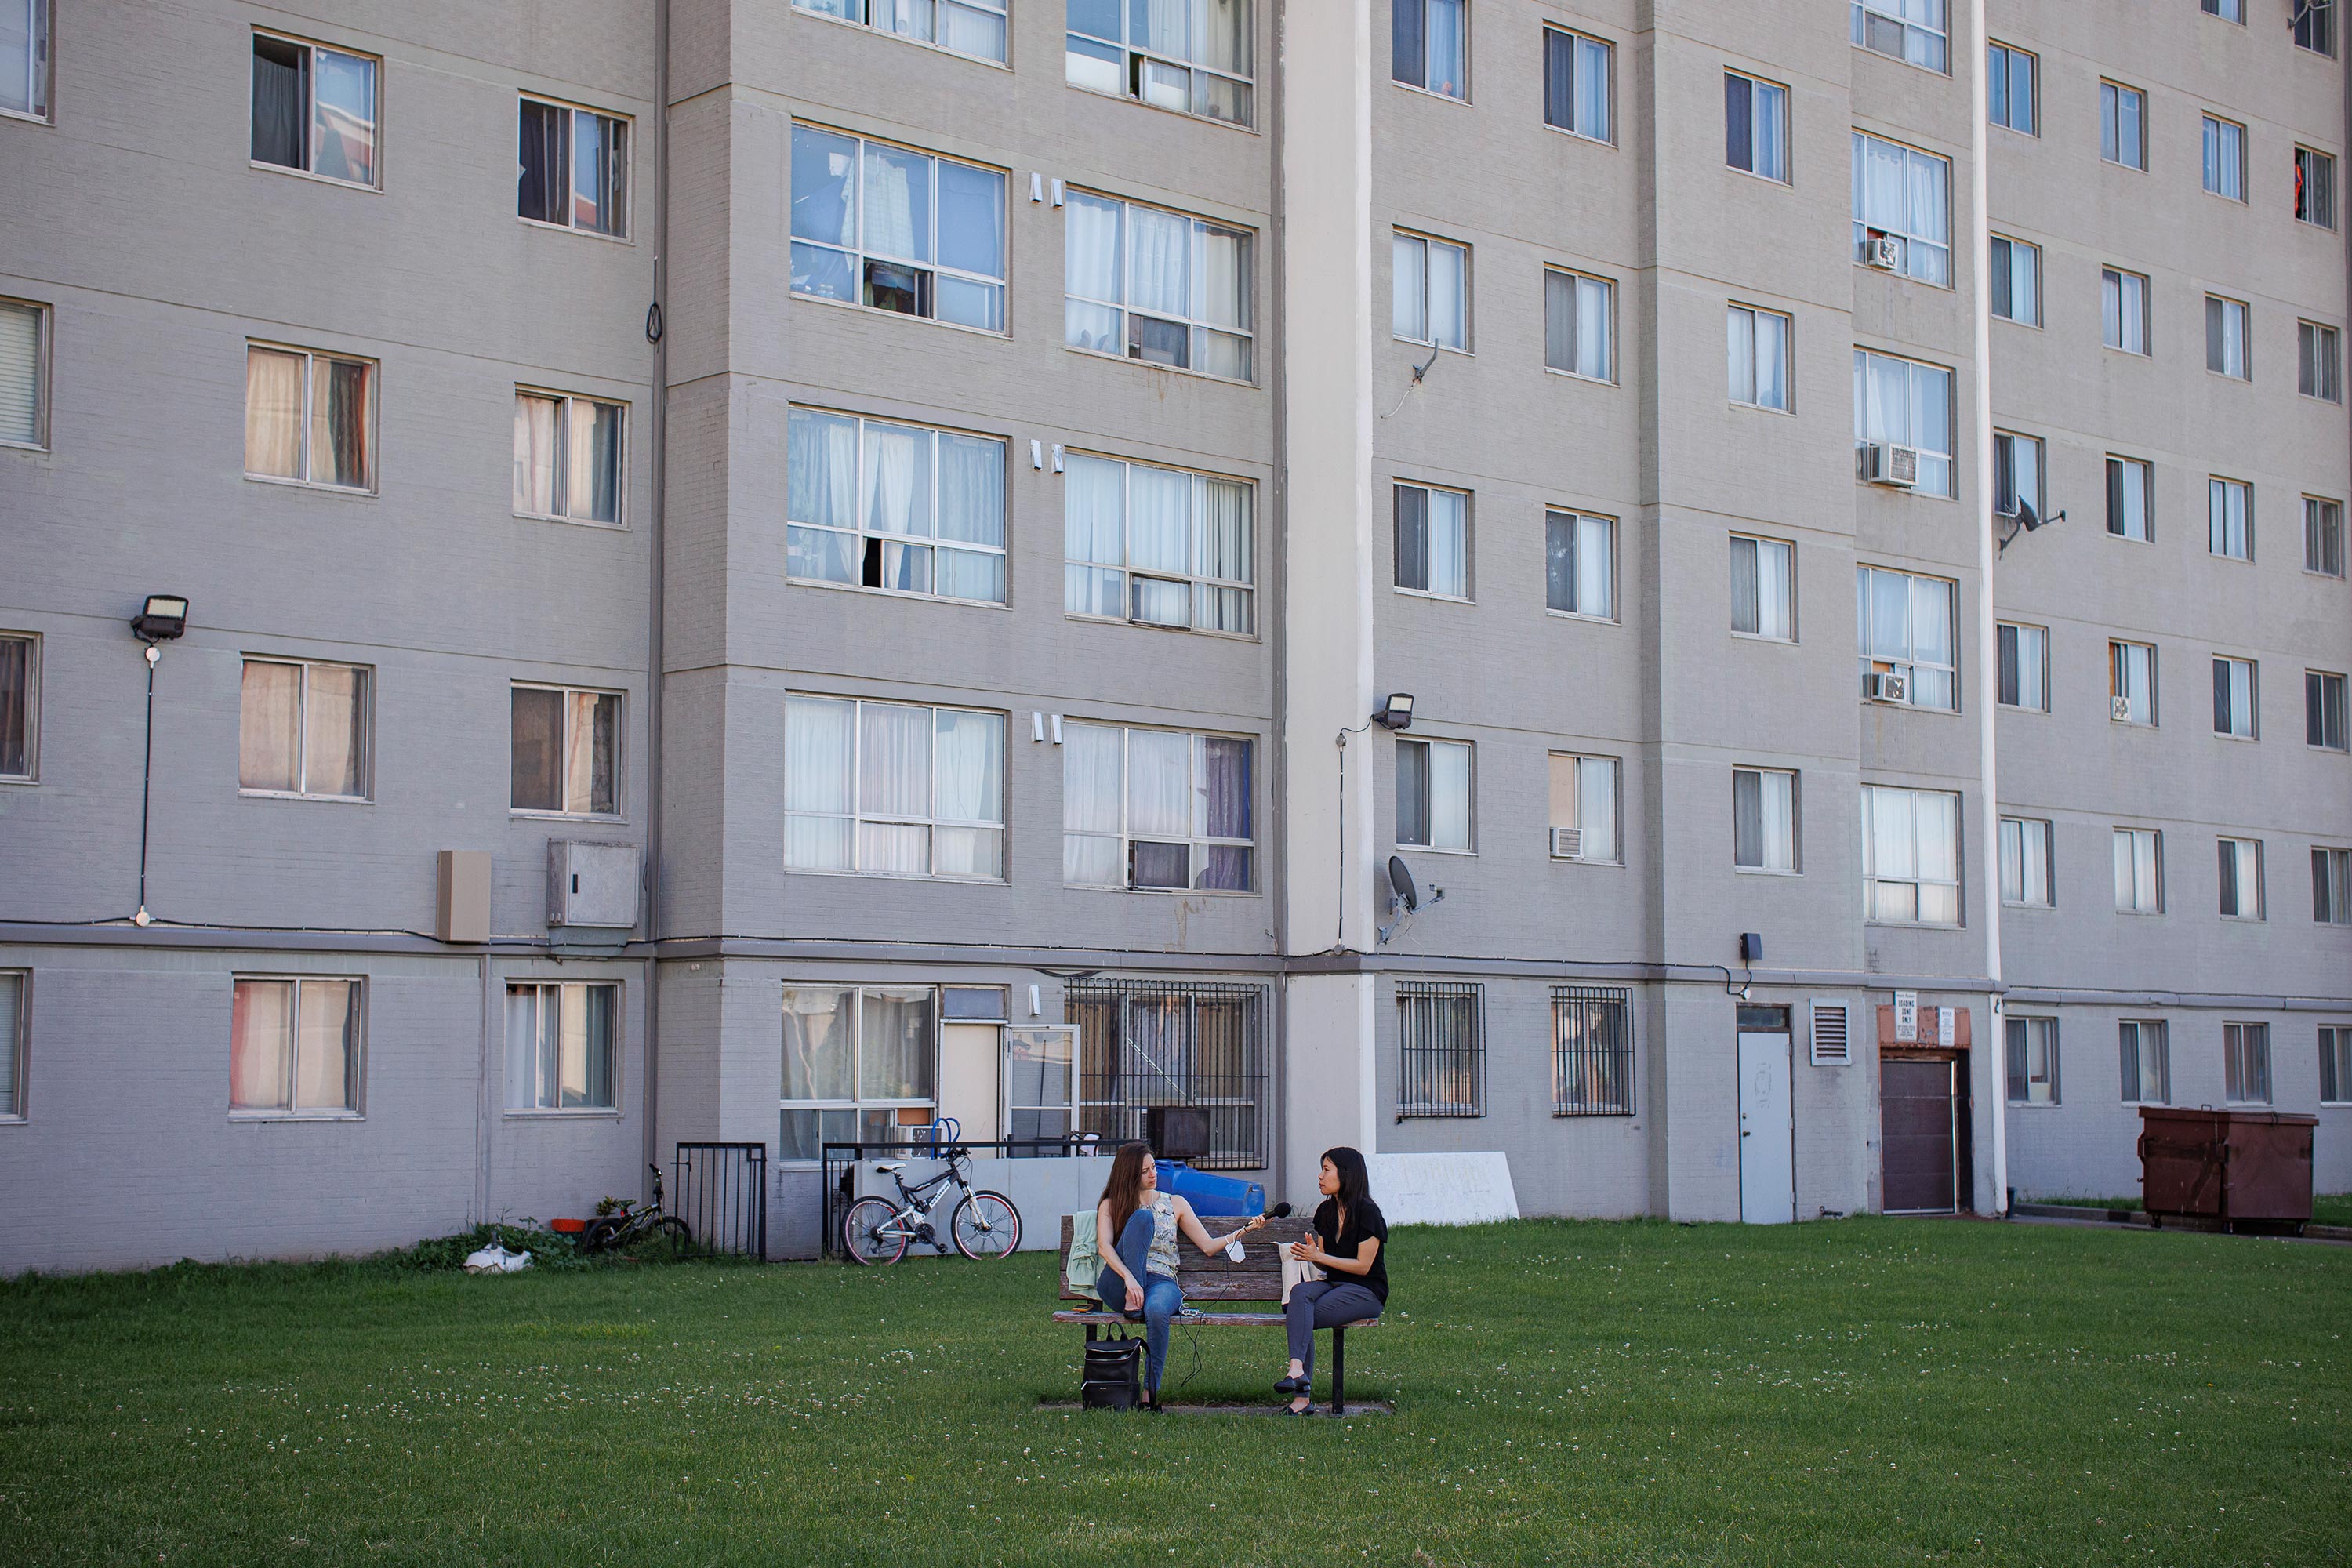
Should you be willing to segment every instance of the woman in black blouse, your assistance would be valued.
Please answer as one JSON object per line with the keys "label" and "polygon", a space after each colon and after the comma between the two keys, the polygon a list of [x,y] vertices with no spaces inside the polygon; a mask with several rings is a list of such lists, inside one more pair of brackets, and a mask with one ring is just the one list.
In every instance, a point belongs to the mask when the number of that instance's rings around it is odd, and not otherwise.
{"label": "woman in black blouse", "polygon": [[1288,1374],[1275,1384],[1276,1392],[1295,1395],[1286,1413],[1304,1416],[1311,1406],[1314,1331],[1380,1317],[1389,1292],[1383,1251],[1388,1231],[1381,1211],[1370,1195],[1366,1163],[1359,1151],[1343,1145],[1325,1152],[1318,1184],[1325,1199],[1314,1215],[1314,1238],[1292,1244],[1293,1258],[1322,1267],[1328,1279],[1294,1286],[1285,1307],[1290,1359]]}

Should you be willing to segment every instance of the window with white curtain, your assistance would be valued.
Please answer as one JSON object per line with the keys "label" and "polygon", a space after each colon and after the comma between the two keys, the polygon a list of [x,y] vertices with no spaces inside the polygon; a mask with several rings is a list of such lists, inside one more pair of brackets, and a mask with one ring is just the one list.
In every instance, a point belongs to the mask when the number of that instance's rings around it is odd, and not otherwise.
{"label": "window with white curtain", "polygon": [[2144,275],[2107,267],[2102,270],[2102,317],[2103,344],[2107,347],[2144,356],[2151,353],[2148,280]]}
{"label": "window with white curtain", "polygon": [[1549,825],[1554,828],[1572,828],[1579,831],[1577,861],[1614,864],[1622,863],[1621,824],[1622,763],[1617,757],[1553,753],[1549,756]]}
{"label": "window with white curtain", "polygon": [[794,694],[785,701],[784,865],[787,870],[956,879],[1003,880],[1006,715],[999,712]]}
{"label": "window with white curtain", "polygon": [[2042,480],[2044,446],[2040,438],[2006,432],[1996,432],[1994,438],[1995,513],[2004,516],[2018,516],[2021,503],[2030,504],[2037,515],[2047,513]]}
{"label": "window with white curtain", "polygon": [[1553,510],[1546,513],[1547,606],[1550,612],[1611,622],[1617,618],[1614,588],[1614,519]]}
{"label": "window with white curtain", "polygon": [[1254,489],[1248,481],[1073,452],[1067,458],[1065,479],[1066,609],[1068,615],[1243,636],[1255,632],[1254,549]]}
{"label": "window with white curtain", "polygon": [[1603,382],[1614,381],[1613,331],[1613,284],[1608,279],[1548,268],[1545,274],[1545,364],[1553,371]]}
{"label": "window with white curtain", "polygon": [[229,1110],[234,1116],[352,1118],[361,1113],[362,982],[357,978],[236,976],[233,982]]}
{"label": "window with white curtain", "polygon": [[626,118],[526,96],[520,99],[518,215],[522,220],[618,238],[628,237],[632,126]]}
{"label": "window with white curtain", "polygon": [[1865,258],[1871,238],[1889,236],[1897,241],[1898,269],[1909,277],[1940,286],[1951,285],[1950,160],[1857,131],[1853,133],[1853,237],[1858,259]]}
{"label": "window with white curtain", "polygon": [[1449,98],[1466,100],[1469,11],[1468,0],[1391,0],[1391,68],[1393,80]]}
{"label": "window with white curtain", "polygon": [[1073,887],[1247,893],[1253,888],[1254,745],[1248,738],[1071,721],[1064,729],[1065,881]]}
{"label": "window with white curtain", "polygon": [[2296,147],[2294,156],[2294,213],[2296,219],[2330,231],[2336,227],[2334,196],[2336,160],[2332,155],[2309,148]]}
{"label": "window with white curtain", "polygon": [[2269,1026],[2265,1023],[2224,1022],[2225,1099],[2229,1103],[2268,1104],[2272,1101]]}
{"label": "window with white curtain", "polygon": [[1462,600],[1471,597],[1470,549],[1470,495],[1464,491],[1402,483],[1393,486],[1395,586],[1400,590]]}
{"label": "window with white curtain", "polygon": [[1392,235],[1392,335],[1398,340],[1467,352],[1469,345],[1469,252],[1465,247],[1397,229]]}
{"label": "window with white curtain", "polygon": [[2218,839],[2219,914],[2224,918],[2260,921],[2264,919],[2263,858],[2261,840],[2223,837]]}
{"label": "window with white curtain", "polygon": [[1957,619],[1957,584],[1950,580],[1864,565],[1857,569],[1858,634],[1861,672],[1865,693],[1871,692],[1873,675],[1897,675],[1904,678],[1904,704],[1957,712],[1958,706]]}
{"label": "window with white curtain", "polygon": [[47,445],[47,405],[46,381],[48,314],[47,307],[25,301],[0,300],[0,444],[39,448]]}
{"label": "window with white curtain", "polygon": [[2322,1026],[2317,1030],[2320,1068],[2321,1101],[2325,1104],[2341,1104],[2352,1101],[2352,1026]]}
{"label": "window with white curtain", "polygon": [[2202,180],[2205,192],[2242,203],[2245,199],[2245,131],[2243,125],[2208,114],[2202,117]]}
{"label": "window with white curtain", "polygon": [[323,179],[370,187],[377,185],[378,150],[377,95],[381,62],[377,58],[257,31],[251,37],[251,162],[313,174]]}
{"label": "window with white curtain", "polygon": [[2000,622],[1996,628],[1998,649],[1998,705],[2034,711],[2049,710],[2048,629],[2042,626]]}
{"label": "window with white curtain", "polygon": [[2347,679],[2343,674],[2307,669],[2305,676],[2306,743],[2314,747],[2339,752],[2347,750]]}
{"label": "window with white curtain", "polygon": [[512,687],[510,709],[510,809],[519,812],[608,817],[621,815],[620,693],[517,683]]}
{"label": "window with white curtain", "polygon": [[2166,1104],[2169,1100],[2168,1027],[2163,1020],[2120,1020],[2118,1027],[2122,1100],[2125,1103]]}
{"label": "window with white curtain", "polygon": [[26,994],[28,976],[24,971],[0,972],[0,1121],[22,1121],[26,1113],[25,1089]]}
{"label": "window with white curtain", "polygon": [[[1239,126],[1253,124],[1253,5],[1245,0],[1066,0],[1066,79],[1073,86]],[[833,4],[854,4],[856,0],[822,0]]]}
{"label": "window with white curtain", "polygon": [[2045,820],[2003,816],[1999,820],[2000,895],[2002,904],[2021,907],[2051,907],[2054,901],[2052,870],[2052,824]]}
{"label": "window with white curtain", "polygon": [[510,983],[506,989],[506,1109],[509,1111],[610,1110],[616,1108],[617,1068],[614,1023],[619,985],[595,983]]}
{"label": "window with white curtain", "polygon": [[50,0],[0,0],[0,113],[45,121],[49,117],[50,68]]}
{"label": "window with white curtain", "polygon": [[989,604],[1004,604],[1007,593],[1005,444],[1003,439],[797,406],[787,415],[786,571],[792,579]]}
{"label": "window with white curtain", "polygon": [[1066,198],[1066,342],[1072,348],[1244,382],[1254,379],[1251,233],[1177,212],[1072,188]]}
{"label": "window with white curtain", "polygon": [[2037,57],[2013,46],[1993,43],[1988,45],[1987,82],[1990,122],[2029,135],[2038,134]]}
{"label": "window with white curtain", "polygon": [[1735,868],[1744,871],[1793,873],[1798,870],[1798,774],[1792,771],[1734,767],[1732,771],[1733,837]]}
{"label": "window with white curtain", "polygon": [[1005,0],[792,0],[796,9],[873,28],[878,32],[977,59],[1003,63],[1006,58],[1007,21]]}
{"label": "window with white curtain", "polygon": [[2118,639],[2110,641],[2111,718],[2114,721],[2152,726],[2158,722],[2158,658],[2155,645]]}
{"label": "window with white curtain", "polygon": [[2106,488],[2106,525],[2109,534],[2143,542],[2152,541],[2152,466],[2148,461],[2111,455],[2105,458]]}
{"label": "window with white curtain", "polygon": [[2012,1016],[2005,1019],[2004,1030],[2007,1062],[2007,1099],[2011,1105],[2056,1104],[2060,1102],[2060,1024],[2056,1017]]}
{"label": "window with white curtain", "polygon": [[1917,450],[1918,492],[1955,497],[1953,374],[1949,369],[1856,348],[1853,358],[1856,449],[1874,444],[1905,445]]}
{"label": "window with white curtain", "polygon": [[902,1137],[898,1129],[929,1124],[935,1112],[940,1032],[937,993],[928,986],[791,986],[782,989],[779,1158],[789,1161],[818,1161],[825,1142],[882,1143]]}
{"label": "window with white curtain", "polygon": [[1473,846],[1473,800],[1472,748],[1468,742],[1402,738],[1395,744],[1396,842],[1400,847],[1467,853]]}
{"label": "window with white curtain", "polygon": [[37,744],[41,641],[33,634],[0,633],[0,780],[28,784],[37,777]]}
{"label": "window with white curtain", "polygon": [[1872,51],[1940,73],[1948,70],[1949,26],[1946,0],[1853,0],[1851,12],[1851,42]]}
{"label": "window with white curtain", "polygon": [[1862,786],[1863,854],[1866,919],[1872,922],[1956,926],[1960,923],[1959,795],[1951,793],[1867,784]]}
{"label": "window with white curtain", "polygon": [[2352,848],[2315,847],[2312,851],[2312,868],[2315,922],[2336,924],[2352,924]]}
{"label": "window with white curtain", "polygon": [[375,397],[376,366],[373,362],[299,349],[249,343],[245,466],[246,477],[363,490],[374,489]]}
{"label": "window with white curtain", "polygon": [[2208,371],[2242,380],[2250,379],[2250,308],[2243,302],[2208,294],[2205,301]]}
{"label": "window with white curtain", "polygon": [[1785,184],[1789,180],[1787,89],[1782,86],[1728,70],[1725,71],[1727,166]]}
{"label": "window with white curtain", "polygon": [[2116,912],[2151,915],[2162,912],[2161,832],[2152,829],[2116,828],[2113,833],[2115,899]]}
{"label": "window with white curtain", "polygon": [[370,794],[371,669],[359,666],[248,657],[244,660],[241,684],[239,788],[246,793],[364,801]]}
{"label": "window with white curtain", "polygon": [[2335,404],[2342,401],[2340,335],[2336,328],[2310,321],[2298,322],[2298,394]]}
{"label": "window with white curtain", "polygon": [[792,133],[790,287],[797,294],[1002,333],[1006,331],[1005,174],[1000,170],[795,122]]}
{"label": "window with white curtain", "polygon": [[513,428],[513,510],[519,515],[563,521],[618,524],[622,520],[625,405],[518,387]]}
{"label": "window with white curtain", "polygon": [[1612,142],[1612,45],[1601,39],[1546,26],[1543,31],[1545,48],[1545,122],[1577,136],[1605,142]]}
{"label": "window with white curtain", "polygon": [[2258,738],[2256,706],[2257,665],[2252,660],[2218,656],[2213,660],[2214,731],[2218,734],[2250,740]]}
{"label": "window with white curtain", "polygon": [[1736,404],[1788,412],[1790,407],[1790,368],[1791,318],[1783,312],[1734,304],[1727,307],[1727,318],[1730,401]]}
{"label": "window with white curtain", "polygon": [[1789,542],[1736,535],[1729,542],[1731,583],[1732,632],[1737,635],[1785,642],[1796,641],[1795,610],[1794,545]]}
{"label": "window with white curtain", "polygon": [[2253,500],[2252,487],[2248,482],[2214,477],[2209,479],[2209,550],[2214,555],[2251,562],[2252,555]]}
{"label": "window with white curtain", "polygon": [[1990,240],[1990,311],[1993,316],[2028,326],[2042,325],[2039,300],[2042,252],[2038,246],[2008,237],[1993,236]]}
{"label": "window with white curtain", "polygon": [[2333,500],[2304,496],[2304,571],[2339,579],[2346,575],[2342,502]]}
{"label": "window with white curtain", "polygon": [[2107,80],[2100,83],[2101,156],[2105,162],[2144,171],[2147,167],[2145,137],[2146,97],[2140,90]]}

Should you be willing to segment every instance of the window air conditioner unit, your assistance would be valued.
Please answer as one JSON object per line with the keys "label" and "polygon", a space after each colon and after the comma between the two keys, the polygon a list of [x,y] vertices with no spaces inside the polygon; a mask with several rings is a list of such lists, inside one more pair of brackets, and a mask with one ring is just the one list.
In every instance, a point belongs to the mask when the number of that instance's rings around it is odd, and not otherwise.
{"label": "window air conditioner unit", "polygon": [[2132,718],[2132,700],[2126,695],[2112,695],[2111,700],[2111,721],[2127,723]]}
{"label": "window air conditioner unit", "polygon": [[1862,448],[1861,458],[1862,478],[1869,483],[1902,489],[1915,488],[1918,481],[1918,451],[1906,446],[1871,442]]}
{"label": "window air conditioner unit", "polygon": [[1869,675],[1866,686],[1866,696],[1869,700],[1891,703],[1904,703],[1907,701],[1907,684],[1906,676],[1900,672],[1882,671]]}
{"label": "window air conditioner unit", "polygon": [[1581,858],[1581,827],[1565,827],[1554,826],[1549,829],[1549,854],[1552,858],[1572,860]]}
{"label": "window air conditioner unit", "polygon": [[1899,270],[1901,264],[1899,241],[1894,237],[1881,234],[1869,234],[1862,243],[1860,258],[1864,264],[1874,268],[1889,271]]}

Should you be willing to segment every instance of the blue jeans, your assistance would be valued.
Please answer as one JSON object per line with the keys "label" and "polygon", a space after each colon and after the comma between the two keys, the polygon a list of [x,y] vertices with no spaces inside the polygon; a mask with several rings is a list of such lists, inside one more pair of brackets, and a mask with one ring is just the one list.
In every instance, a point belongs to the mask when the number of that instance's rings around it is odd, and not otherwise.
{"label": "blue jeans", "polygon": [[[1126,1222],[1114,1250],[1130,1276],[1144,1285],[1143,1316],[1146,1328],[1146,1387],[1156,1394],[1160,1383],[1169,1339],[1171,1320],[1182,1309],[1182,1297],[1176,1279],[1147,1271],[1146,1263],[1155,1225],[1150,1210],[1140,1208]],[[1127,1282],[1106,1263],[1096,1281],[1107,1310],[1125,1311]]]}

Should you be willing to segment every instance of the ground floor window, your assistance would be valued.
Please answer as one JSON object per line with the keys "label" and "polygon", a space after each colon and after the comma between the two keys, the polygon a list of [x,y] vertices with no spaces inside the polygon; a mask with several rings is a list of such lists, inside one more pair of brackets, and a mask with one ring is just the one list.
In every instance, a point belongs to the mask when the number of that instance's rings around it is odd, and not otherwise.
{"label": "ground floor window", "polygon": [[1553,986],[1551,993],[1553,1022],[1553,1115],[1633,1115],[1635,1108],[1632,990],[1619,987]]}
{"label": "ground floor window", "polygon": [[1208,1111],[1209,1153],[1193,1163],[1211,1169],[1261,1169],[1270,1154],[1266,993],[1263,986],[1195,982],[1078,982],[1065,993],[1066,1019],[1078,1027],[1078,1126],[1111,1145],[1143,1137],[1147,1110],[1156,1107],[1187,1107]]}
{"label": "ground floor window", "polygon": [[2352,1026],[2319,1026],[2317,1033],[2320,1064],[2321,1099],[2324,1103],[2336,1104],[2352,1102]]}
{"label": "ground floor window", "polygon": [[2270,1104],[2272,1098],[2268,1024],[2228,1022],[2223,1026],[2225,1066],[2225,1097],[2231,1103]]}
{"label": "ground floor window", "polygon": [[2161,1020],[2123,1020],[2119,1025],[2121,1097],[2126,1103],[2161,1104],[2168,1102],[2168,1026]]}
{"label": "ground floor window", "polygon": [[818,1161],[824,1142],[891,1142],[897,1127],[927,1125],[934,1116],[939,1035],[936,992],[929,986],[895,987],[789,986],[782,996],[782,1055],[780,1159]]}
{"label": "ground floor window", "polygon": [[0,1121],[21,1119],[25,1115],[23,1060],[26,977],[25,973],[0,973]]}
{"label": "ground floor window", "polygon": [[608,984],[561,983],[516,983],[507,987],[507,1108],[510,1110],[598,1110],[616,1108],[616,1068],[614,1020],[619,986]]}
{"label": "ground floor window", "polygon": [[362,982],[355,978],[236,978],[233,985],[230,1104],[231,1112],[286,1116],[351,1116],[360,1110]]}
{"label": "ground floor window", "polygon": [[2014,1104],[2055,1104],[2060,1102],[2060,1047],[2058,1020],[2053,1017],[2010,1017],[2006,1022],[2008,1100]]}
{"label": "ground floor window", "polygon": [[1481,986],[1475,984],[1399,982],[1396,988],[1400,1052],[1400,1068],[1396,1117],[1477,1117],[1485,1115],[1486,1067]]}

